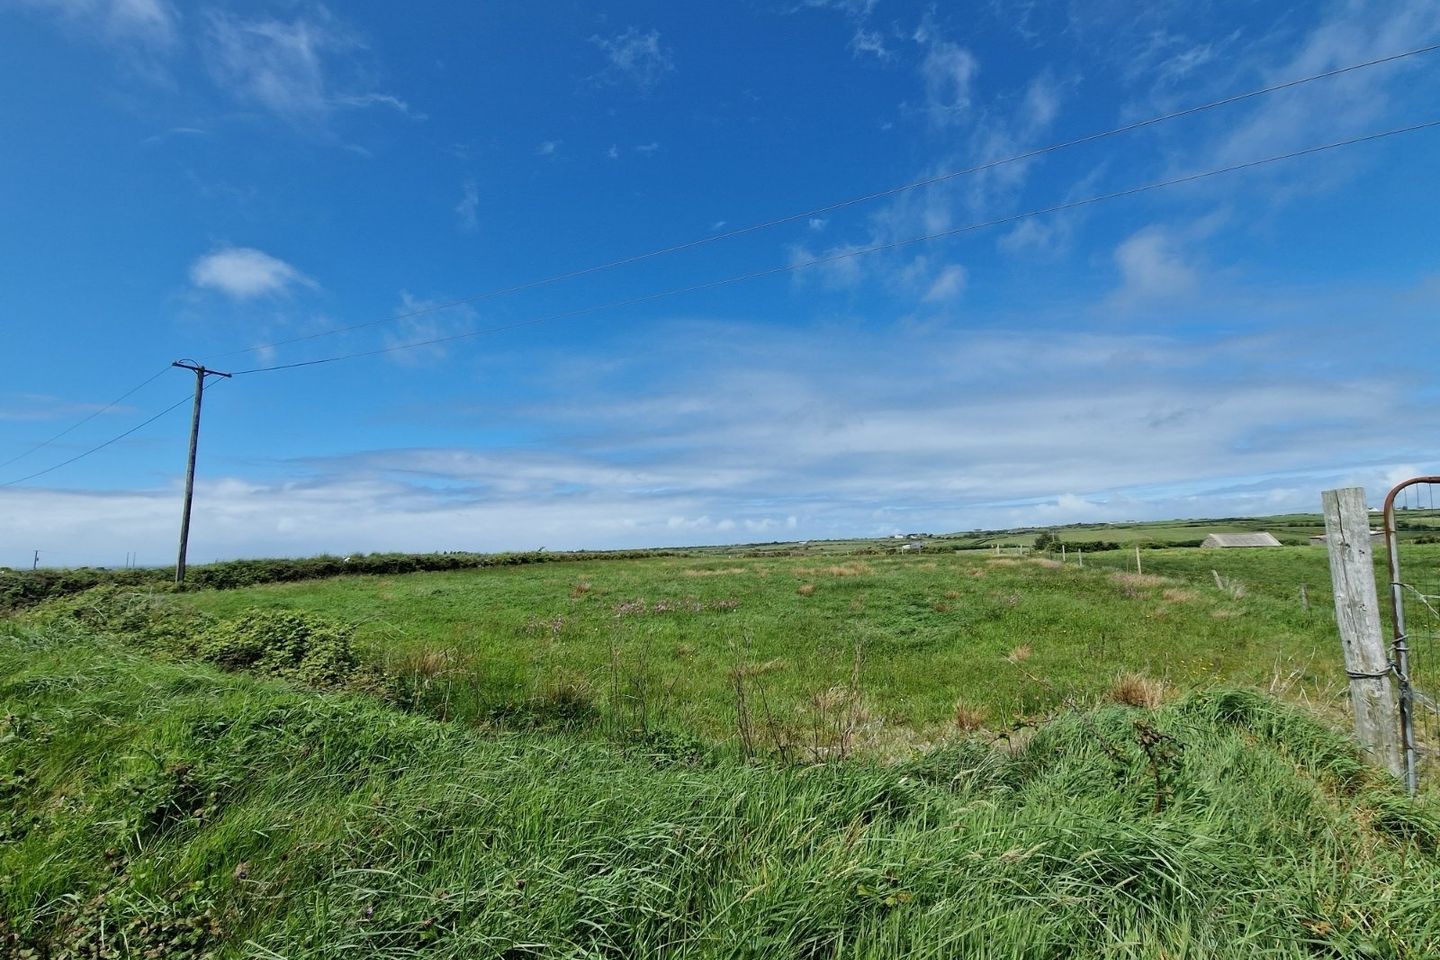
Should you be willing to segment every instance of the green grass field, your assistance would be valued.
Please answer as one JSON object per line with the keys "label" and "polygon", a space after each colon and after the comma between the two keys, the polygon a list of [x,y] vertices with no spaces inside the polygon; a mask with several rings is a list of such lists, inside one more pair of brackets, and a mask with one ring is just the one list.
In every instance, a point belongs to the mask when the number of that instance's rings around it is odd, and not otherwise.
{"label": "green grass field", "polygon": [[[1050,958],[1431,957],[1440,955],[1440,813],[1432,790],[1411,802],[1389,776],[1366,768],[1346,734],[1347,703],[1323,549],[1143,550],[1141,575],[1129,550],[1058,560],[953,550],[913,554],[656,556],[335,579],[178,593],[120,584],[50,601],[0,621],[0,957],[977,957]],[[1440,546],[1411,545],[1413,563],[1440,565]]]}
{"label": "green grass field", "polygon": [[1430,806],[1406,801],[1391,781],[1368,772],[1344,737],[1263,695],[1214,691],[1152,711],[1118,707],[1066,712],[1020,739],[957,738],[908,762],[757,765],[643,740],[612,744],[549,734],[504,734],[404,715],[365,698],[310,693],[193,664],[156,662],[125,644],[13,623],[0,626],[0,953],[8,957],[322,958],[367,957],[1201,958],[1432,957],[1440,950],[1440,827]]}
{"label": "green grass field", "polygon": [[[880,750],[933,741],[954,725],[957,703],[970,724],[975,710],[997,728],[1071,700],[1093,702],[1127,674],[1142,674],[1183,690],[1219,683],[1278,689],[1320,703],[1331,703],[1343,689],[1323,552],[1297,548],[1256,551],[1147,551],[1145,577],[1123,571],[1134,559],[1125,553],[1091,557],[1087,567],[965,553],[846,558],[644,559],[385,577],[362,577],[182,595],[177,601],[219,617],[256,607],[308,611],[353,624],[361,657],[423,689],[437,716],[475,721],[505,716],[558,694],[583,696],[616,722],[684,730],[714,741],[736,735],[737,675],[744,676],[753,709],[761,696],[776,726],[813,740],[815,724],[833,724],[825,705],[838,699],[863,715],[863,741]],[[1299,603],[1300,583],[1310,584],[1310,609]],[[1211,569],[1221,570],[1225,587],[1215,585]]]}

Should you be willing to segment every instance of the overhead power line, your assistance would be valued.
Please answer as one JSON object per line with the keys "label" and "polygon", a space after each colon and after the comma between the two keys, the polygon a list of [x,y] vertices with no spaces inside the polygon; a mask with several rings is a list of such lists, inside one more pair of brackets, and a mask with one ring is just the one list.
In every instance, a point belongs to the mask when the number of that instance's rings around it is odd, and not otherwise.
{"label": "overhead power line", "polygon": [[170,367],[166,367],[142,382],[53,436],[0,463],[0,468],[8,466],[46,447],[111,409],[167,372]]}
{"label": "overhead power line", "polygon": [[638,305],[666,298],[797,271],[921,243],[944,239],[979,230],[1199,181],[1226,174],[1433,128],[1440,127],[1440,118],[1403,127],[1341,140],[1200,172],[1182,175],[1024,212],[972,223],[938,232],[846,250],[839,253],[638,296],[483,329],[328,357],[234,371],[235,376],[301,368],[437,345],[580,316],[600,311]]}
{"label": "overhead power line", "polygon": [[191,402],[192,396],[188,394],[178,401],[151,417],[120,434],[65,460],[32,474],[9,481],[0,484],[0,488],[9,487],[35,479],[76,462],[102,450],[150,425],[186,403]]}
{"label": "overhead power line", "polygon": [[1440,50],[1440,42],[1277,83],[1019,153],[946,172],[804,210],[625,257],[548,276],[351,325],[249,347],[221,354],[217,359],[262,351],[425,315],[622,267],[815,217],[962,177],[1105,139],[1270,94]]}

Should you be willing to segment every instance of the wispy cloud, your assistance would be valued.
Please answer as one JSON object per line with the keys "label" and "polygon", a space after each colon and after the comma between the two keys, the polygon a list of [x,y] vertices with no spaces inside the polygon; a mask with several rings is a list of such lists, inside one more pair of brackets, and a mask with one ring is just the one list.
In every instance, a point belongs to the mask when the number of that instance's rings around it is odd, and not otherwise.
{"label": "wispy cloud", "polygon": [[924,88],[926,116],[934,126],[941,129],[953,126],[967,120],[972,105],[973,85],[980,66],[977,57],[967,49],[950,41],[935,39],[928,41],[919,69]]}
{"label": "wispy cloud", "polygon": [[375,106],[385,107],[413,120],[426,120],[429,116],[415,110],[406,102],[392,95],[376,93],[366,93],[364,94],[339,94],[332,98],[333,104],[341,107],[364,108]]}
{"label": "wispy cloud", "polygon": [[20,6],[53,13],[64,19],[69,27],[83,31],[105,41],[121,45],[139,45],[157,51],[172,47],[179,38],[179,16],[168,0],[17,0]]}
{"label": "wispy cloud", "polygon": [[1113,256],[1121,284],[1108,298],[1109,305],[1123,309],[1155,305],[1196,295],[1203,289],[1204,282],[1199,251],[1217,234],[1229,218],[1223,209],[1197,219],[1167,224],[1152,224],[1135,231],[1116,246]]}
{"label": "wispy cloud", "polygon": [[173,138],[182,137],[201,137],[210,135],[210,131],[206,129],[197,127],[177,126],[145,138],[142,142],[147,145],[154,145]]}
{"label": "wispy cloud", "polygon": [[1198,285],[1198,274],[1181,253],[1175,233],[1158,226],[1150,226],[1134,233],[1117,246],[1113,256],[1121,278],[1121,288],[1116,295],[1117,301],[1126,304],[1170,298],[1193,293]]}
{"label": "wispy cloud", "polygon": [[547,140],[540,143],[535,149],[535,154],[539,156],[546,157],[555,155],[562,141],[556,140]]}
{"label": "wispy cloud", "polygon": [[857,58],[868,55],[873,56],[882,61],[894,60],[895,52],[887,45],[885,36],[880,31],[857,28],[850,42],[850,49]]}
{"label": "wispy cloud", "polygon": [[470,232],[475,231],[478,227],[478,219],[477,214],[479,202],[479,196],[477,184],[474,180],[466,180],[462,186],[462,197],[454,209],[461,229]]}
{"label": "wispy cloud", "polygon": [[605,54],[606,66],[592,78],[602,83],[631,85],[648,92],[668,73],[675,70],[671,51],[662,45],[660,32],[656,30],[642,31],[632,26],[623,32],[610,37],[592,36],[591,41]]}
{"label": "wispy cloud", "polygon": [[288,263],[257,249],[244,247],[224,247],[200,257],[190,267],[190,278],[195,287],[215,291],[237,300],[245,300],[288,293],[298,287],[316,287],[315,282]]}
{"label": "wispy cloud", "polygon": [[788,12],[793,13],[805,10],[833,10],[841,13],[852,20],[861,21],[869,18],[879,0],[801,0],[789,8]]}
{"label": "wispy cloud", "polygon": [[[1421,91],[1412,81],[1418,64],[1411,63],[1357,72],[1298,91],[1293,95],[1263,98],[1242,121],[1229,123],[1207,162],[1217,165],[1241,161],[1368,129],[1398,102]],[[1334,4],[1300,40],[1290,56],[1277,63],[1265,49],[1247,59],[1270,82],[1312,74],[1440,40],[1440,6],[1428,0],[1399,0],[1377,7],[1356,3]]]}
{"label": "wispy cloud", "polygon": [[113,405],[65,400],[52,395],[42,394],[10,393],[0,395],[0,421],[23,422],[40,422],[96,413],[102,411],[114,414],[131,414],[136,409],[126,405]]}
{"label": "wispy cloud", "polygon": [[255,104],[291,122],[323,125],[335,110],[381,107],[413,119],[425,119],[404,101],[388,93],[338,88],[333,75],[335,66],[363,47],[359,39],[324,7],[314,7],[309,14],[290,20],[274,18],[247,18],[215,10],[208,16],[204,52],[215,83],[240,102]]}
{"label": "wispy cloud", "polygon": [[963,265],[951,264],[945,266],[935,275],[921,299],[924,303],[937,304],[951,303],[959,299],[964,292],[968,281],[968,273]]}
{"label": "wispy cloud", "polygon": [[[399,319],[389,327],[384,339],[386,348],[406,347],[388,354],[390,361],[404,367],[425,367],[439,362],[449,357],[449,344],[424,342],[451,337],[469,332],[473,327],[476,314],[472,307],[463,306],[445,309],[436,309],[446,301],[416,297],[402,290],[399,304],[393,314]],[[406,345],[421,343],[425,345],[412,347]]]}

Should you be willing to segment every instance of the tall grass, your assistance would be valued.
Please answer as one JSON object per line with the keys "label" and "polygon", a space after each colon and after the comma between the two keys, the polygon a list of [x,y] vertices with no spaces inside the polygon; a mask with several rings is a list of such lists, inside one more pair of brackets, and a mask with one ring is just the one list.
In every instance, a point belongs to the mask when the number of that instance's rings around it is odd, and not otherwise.
{"label": "tall grass", "polygon": [[1087,958],[1435,956],[1440,950],[1440,830],[1432,807],[1414,804],[1362,765],[1348,742],[1300,713],[1253,693],[1214,690],[1150,710],[1112,706],[1065,714],[1003,744],[960,738],[892,767],[854,760],[802,766],[739,763],[705,751],[669,751],[662,742],[621,747],[559,735],[485,733],[389,710],[368,699],[308,692],[203,666],[152,661],[134,649],[77,632],[0,624],[0,932],[2,956],[327,957],[916,957]]}

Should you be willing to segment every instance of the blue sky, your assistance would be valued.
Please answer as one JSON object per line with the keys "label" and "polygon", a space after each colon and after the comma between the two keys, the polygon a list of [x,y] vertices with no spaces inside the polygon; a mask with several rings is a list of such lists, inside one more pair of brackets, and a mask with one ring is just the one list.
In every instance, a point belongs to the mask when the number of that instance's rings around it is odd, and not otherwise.
{"label": "blue sky", "polygon": [[[755,0],[733,4],[181,4],[163,0],[0,0],[0,319],[0,462],[0,484],[40,471],[133,427],[188,395],[190,375],[165,366],[180,356],[235,371],[475,333],[439,344],[318,366],[239,376],[207,393],[191,559],[376,550],[590,548],[816,538],[1146,517],[1239,515],[1316,508],[1321,488],[1359,482],[1377,499],[1391,480],[1440,467],[1435,363],[1440,359],[1440,130],[1425,131],[804,269],[804,262],[1440,117],[1439,51],[617,268],[435,311],[437,305],[727,231],[1272,84],[1440,41],[1440,3],[1020,2],[913,4],[890,0]],[[189,407],[185,406],[76,464],[0,488],[0,565],[105,563],[169,563],[177,528]],[[613,309],[598,306],[789,264],[796,270]],[[42,449],[26,452],[162,370],[147,386]]]}

